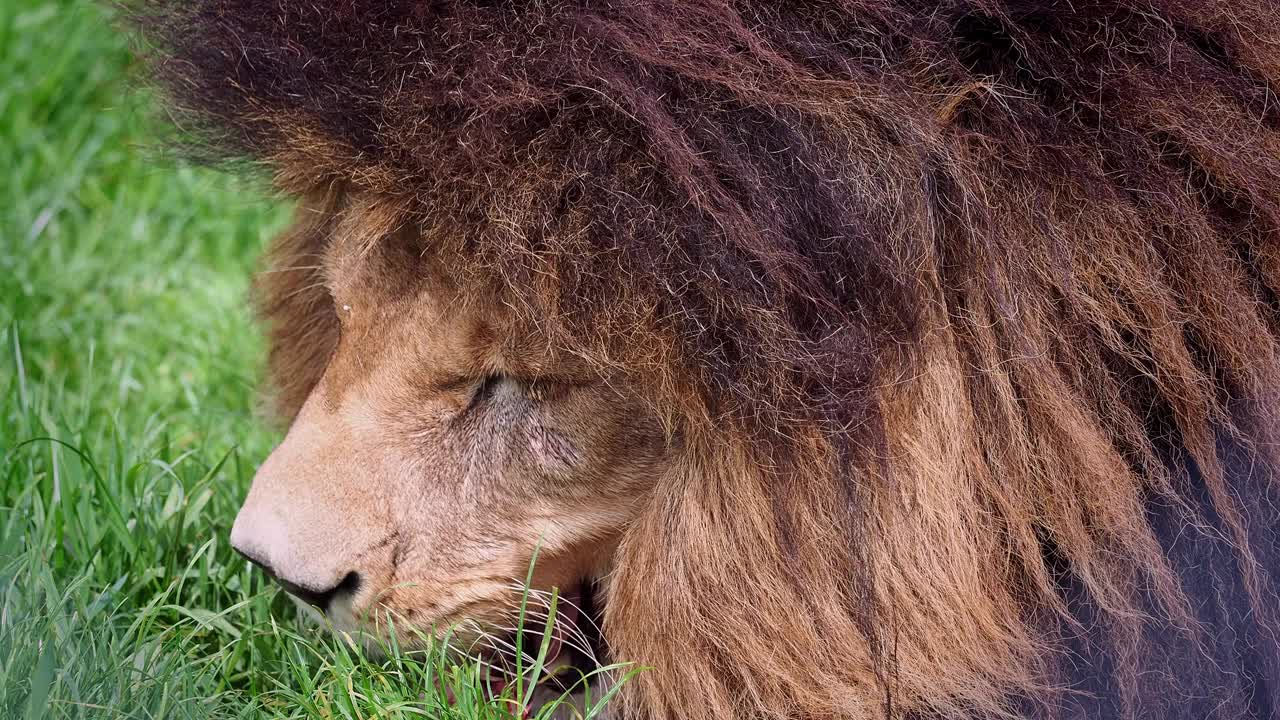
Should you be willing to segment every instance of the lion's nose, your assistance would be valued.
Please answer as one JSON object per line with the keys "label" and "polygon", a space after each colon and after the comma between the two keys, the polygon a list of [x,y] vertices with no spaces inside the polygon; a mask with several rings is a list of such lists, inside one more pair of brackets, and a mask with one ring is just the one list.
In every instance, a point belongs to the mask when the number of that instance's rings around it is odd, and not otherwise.
{"label": "lion's nose", "polygon": [[262,570],[286,591],[301,600],[318,608],[326,613],[334,598],[344,594],[353,594],[359,589],[360,577],[356,571],[349,572],[336,584],[328,588],[315,588],[300,584],[278,574],[270,564],[233,544],[233,548],[243,557]]}
{"label": "lion's nose", "polygon": [[321,543],[302,532],[290,532],[284,520],[274,513],[246,507],[237,517],[231,532],[231,546],[242,556],[262,570],[289,593],[327,613],[336,597],[353,595],[359,590],[361,576],[342,560],[348,556],[337,542]]}

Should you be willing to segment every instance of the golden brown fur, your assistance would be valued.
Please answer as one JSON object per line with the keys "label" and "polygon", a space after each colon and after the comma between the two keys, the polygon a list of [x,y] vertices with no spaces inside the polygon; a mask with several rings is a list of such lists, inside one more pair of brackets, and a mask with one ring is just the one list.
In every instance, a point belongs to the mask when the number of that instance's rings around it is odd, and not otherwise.
{"label": "golden brown fur", "polygon": [[[575,476],[576,497],[560,503],[575,569],[606,579],[605,638],[613,658],[649,666],[623,693],[620,710],[628,718],[987,716],[1005,714],[1264,715],[1280,703],[1276,422],[1280,403],[1280,115],[1280,20],[1265,1],[1176,3],[868,2],[779,3],[722,1],[345,3],[340,6],[212,1],[152,8],[162,78],[213,146],[267,161],[281,190],[307,198],[296,229],[280,241],[260,287],[281,411],[290,418],[320,387],[367,402],[366,368],[390,337],[422,338],[411,325],[386,326],[370,340],[338,340],[341,308],[445,303],[483,320],[479,334],[437,346],[427,364],[392,351],[384,385],[419,405],[444,401],[426,378],[449,353],[471,387],[490,371],[474,358],[495,356],[521,383],[599,389],[566,432],[616,470]],[[617,443],[590,444],[595,414],[627,405],[606,427],[662,446],[654,458],[622,459]],[[609,506],[623,495],[632,501],[603,528],[576,526],[572,511]],[[370,274],[343,258],[395,257]],[[511,566],[537,539],[510,538]],[[524,484],[520,500],[533,501],[544,486]],[[611,473],[634,474],[621,492]]]}

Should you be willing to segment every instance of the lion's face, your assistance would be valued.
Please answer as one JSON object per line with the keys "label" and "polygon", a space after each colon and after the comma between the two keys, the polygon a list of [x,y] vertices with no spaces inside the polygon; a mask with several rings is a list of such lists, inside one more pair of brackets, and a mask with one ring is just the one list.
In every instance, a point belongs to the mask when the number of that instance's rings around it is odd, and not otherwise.
{"label": "lion's face", "polygon": [[534,589],[558,588],[569,598],[605,575],[621,531],[643,502],[664,458],[666,443],[656,418],[616,380],[587,376],[573,361],[548,350],[500,304],[461,306],[444,281],[425,278],[413,248],[386,243],[364,248],[328,247],[323,254],[323,273],[340,325],[340,336],[323,373],[282,442],[259,469],[232,531],[233,546],[277,577],[291,592],[321,608],[338,628],[381,631],[387,618],[428,631],[461,623],[496,634],[508,629],[535,547],[538,551]]}

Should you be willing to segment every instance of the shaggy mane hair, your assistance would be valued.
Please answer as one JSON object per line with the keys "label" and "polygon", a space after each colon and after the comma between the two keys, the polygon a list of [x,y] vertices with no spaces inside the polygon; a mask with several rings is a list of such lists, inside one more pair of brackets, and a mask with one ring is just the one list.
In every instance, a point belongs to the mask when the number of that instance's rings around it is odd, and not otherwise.
{"label": "shaggy mane hair", "polygon": [[[614,656],[652,667],[626,686],[618,711],[627,718],[943,716],[1268,717],[1280,709],[1280,532],[1276,434],[1280,397],[1280,14],[1268,0],[942,0],[478,0],[392,1],[192,0],[133,7],[176,115],[209,159],[252,158],[270,167],[284,192],[320,200],[275,255],[286,268],[342,223],[352,197],[376,205],[388,228],[413,227],[469,294],[498,293],[550,339],[605,372],[624,372],[683,435],[687,452],[619,548],[604,629]],[[263,287],[265,317],[279,347],[271,362],[286,418],[316,381],[333,338],[331,311],[306,271],[276,276]]]}

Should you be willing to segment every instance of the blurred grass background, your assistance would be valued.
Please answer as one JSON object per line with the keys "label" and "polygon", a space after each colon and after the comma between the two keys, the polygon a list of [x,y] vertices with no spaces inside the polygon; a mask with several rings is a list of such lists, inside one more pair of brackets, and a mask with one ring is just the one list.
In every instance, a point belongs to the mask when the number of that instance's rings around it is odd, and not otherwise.
{"label": "blurred grass background", "polygon": [[248,280],[264,243],[285,221],[288,208],[266,196],[261,185],[178,163],[156,146],[156,113],[136,80],[140,70],[109,6],[72,1],[4,0],[0,4],[0,397],[0,718],[510,717],[480,702],[467,670],[451,670],[455,703],[432,691],[444,666],[404,656],[374,664],[320,630],[292,620],[293,607],[232,551],[225,538],[256,465],[277,438],[254,412],[259,341],[247,303]]}

